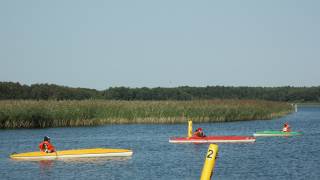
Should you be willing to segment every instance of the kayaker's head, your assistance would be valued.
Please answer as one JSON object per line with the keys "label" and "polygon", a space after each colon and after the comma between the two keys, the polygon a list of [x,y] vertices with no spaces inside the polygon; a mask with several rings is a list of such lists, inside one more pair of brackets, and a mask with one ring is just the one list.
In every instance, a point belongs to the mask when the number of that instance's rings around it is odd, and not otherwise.
{"label": "kayaker's head", "polygon": [[50,141],[50,137],[46,136],[44,137],[44,141]]}
{"label": "kayaker's head", "polygon": [[198,128],[197,130],[198,132],[202,132],[202,128]]}

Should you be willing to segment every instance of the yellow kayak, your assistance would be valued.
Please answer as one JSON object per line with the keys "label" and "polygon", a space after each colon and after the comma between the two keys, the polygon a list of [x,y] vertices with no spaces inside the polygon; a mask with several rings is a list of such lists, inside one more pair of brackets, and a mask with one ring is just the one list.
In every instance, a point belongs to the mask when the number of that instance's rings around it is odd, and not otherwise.
{"label": "yellow kayak", "polygon": [[73,158],[79,158],[100,157],[125,157],[130,156],[134,153],[130,150],[126,149],[113,149],[99,148],[96,148],[92,149],[88,149],[68,150],[58,151],[51,153],[39,152],[41,151],[33,152],[29,152],[17,154],[14,154],[10,155],[10,158],[18,160],[48,160],[52,159]]}

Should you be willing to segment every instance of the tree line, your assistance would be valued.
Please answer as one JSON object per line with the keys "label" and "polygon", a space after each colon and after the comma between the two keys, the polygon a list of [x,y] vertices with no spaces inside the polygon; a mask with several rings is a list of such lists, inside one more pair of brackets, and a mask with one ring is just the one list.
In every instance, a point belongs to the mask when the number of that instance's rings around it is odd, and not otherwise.
{"label": "tree line", "polygon": [[22,85],[17,82],[0,82],[0,100],[11,99],[16,99],[49,100],[78,100],[95,99],[118,100],[187,100],[222,99],[256,99],[276,101],[295,102],[320,102],[320,86],[312,87],[293,87],[289,86],[279,87],[244,87],[222,86],[192,87],[186,86],[170,88],[159,87],[155,88],[150,88],[144,87],[140,88],[118,87],[111,87],[105,90],[99,90],[84,88],[74,88],[52,84],[42,84]]}

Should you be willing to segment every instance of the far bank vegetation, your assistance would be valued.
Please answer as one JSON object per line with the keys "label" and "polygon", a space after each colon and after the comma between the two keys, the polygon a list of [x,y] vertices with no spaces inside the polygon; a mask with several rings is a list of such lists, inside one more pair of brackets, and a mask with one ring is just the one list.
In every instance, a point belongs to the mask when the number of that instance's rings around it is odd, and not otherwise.
{"label": "far bank vegetation", "polygon": [[63,101],[49,100],[2,100],[0,103],[0,129],[13,128],[37,128],[60,127],[93,126],[111,124],[141,124],[145,123],[150,124],[173,123],[186,123],[188,119],[192,119],[194,123],[207,122],[219,122],[238,121],[262,119],[271,119],[283,116],[293,111],[293,106],[285,102],[278,102],[259,100],[205,100],[175,101],[171,100],[167,101],[133,101],[99,100],[84,100],[80,101],[72,100]]}

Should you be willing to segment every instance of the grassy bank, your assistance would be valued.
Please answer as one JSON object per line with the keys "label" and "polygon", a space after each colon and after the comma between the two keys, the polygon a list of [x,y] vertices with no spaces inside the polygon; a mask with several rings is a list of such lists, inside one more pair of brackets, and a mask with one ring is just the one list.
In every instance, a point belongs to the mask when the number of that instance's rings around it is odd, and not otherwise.
{"label": "grassy bank", "polygon": [[36,128],[59,127],[90,126],[109,124],[147,123],[153,124],[164,123],[185,123],[190,118],[195,122],[221,122],[260,119],[270,119],[283,116],[291,112],[293,108],[290,104],[278,102],[246,100],[212,100],[190,101],[109,101],[97,100],[75,101],[0,101],[0,128]]}

